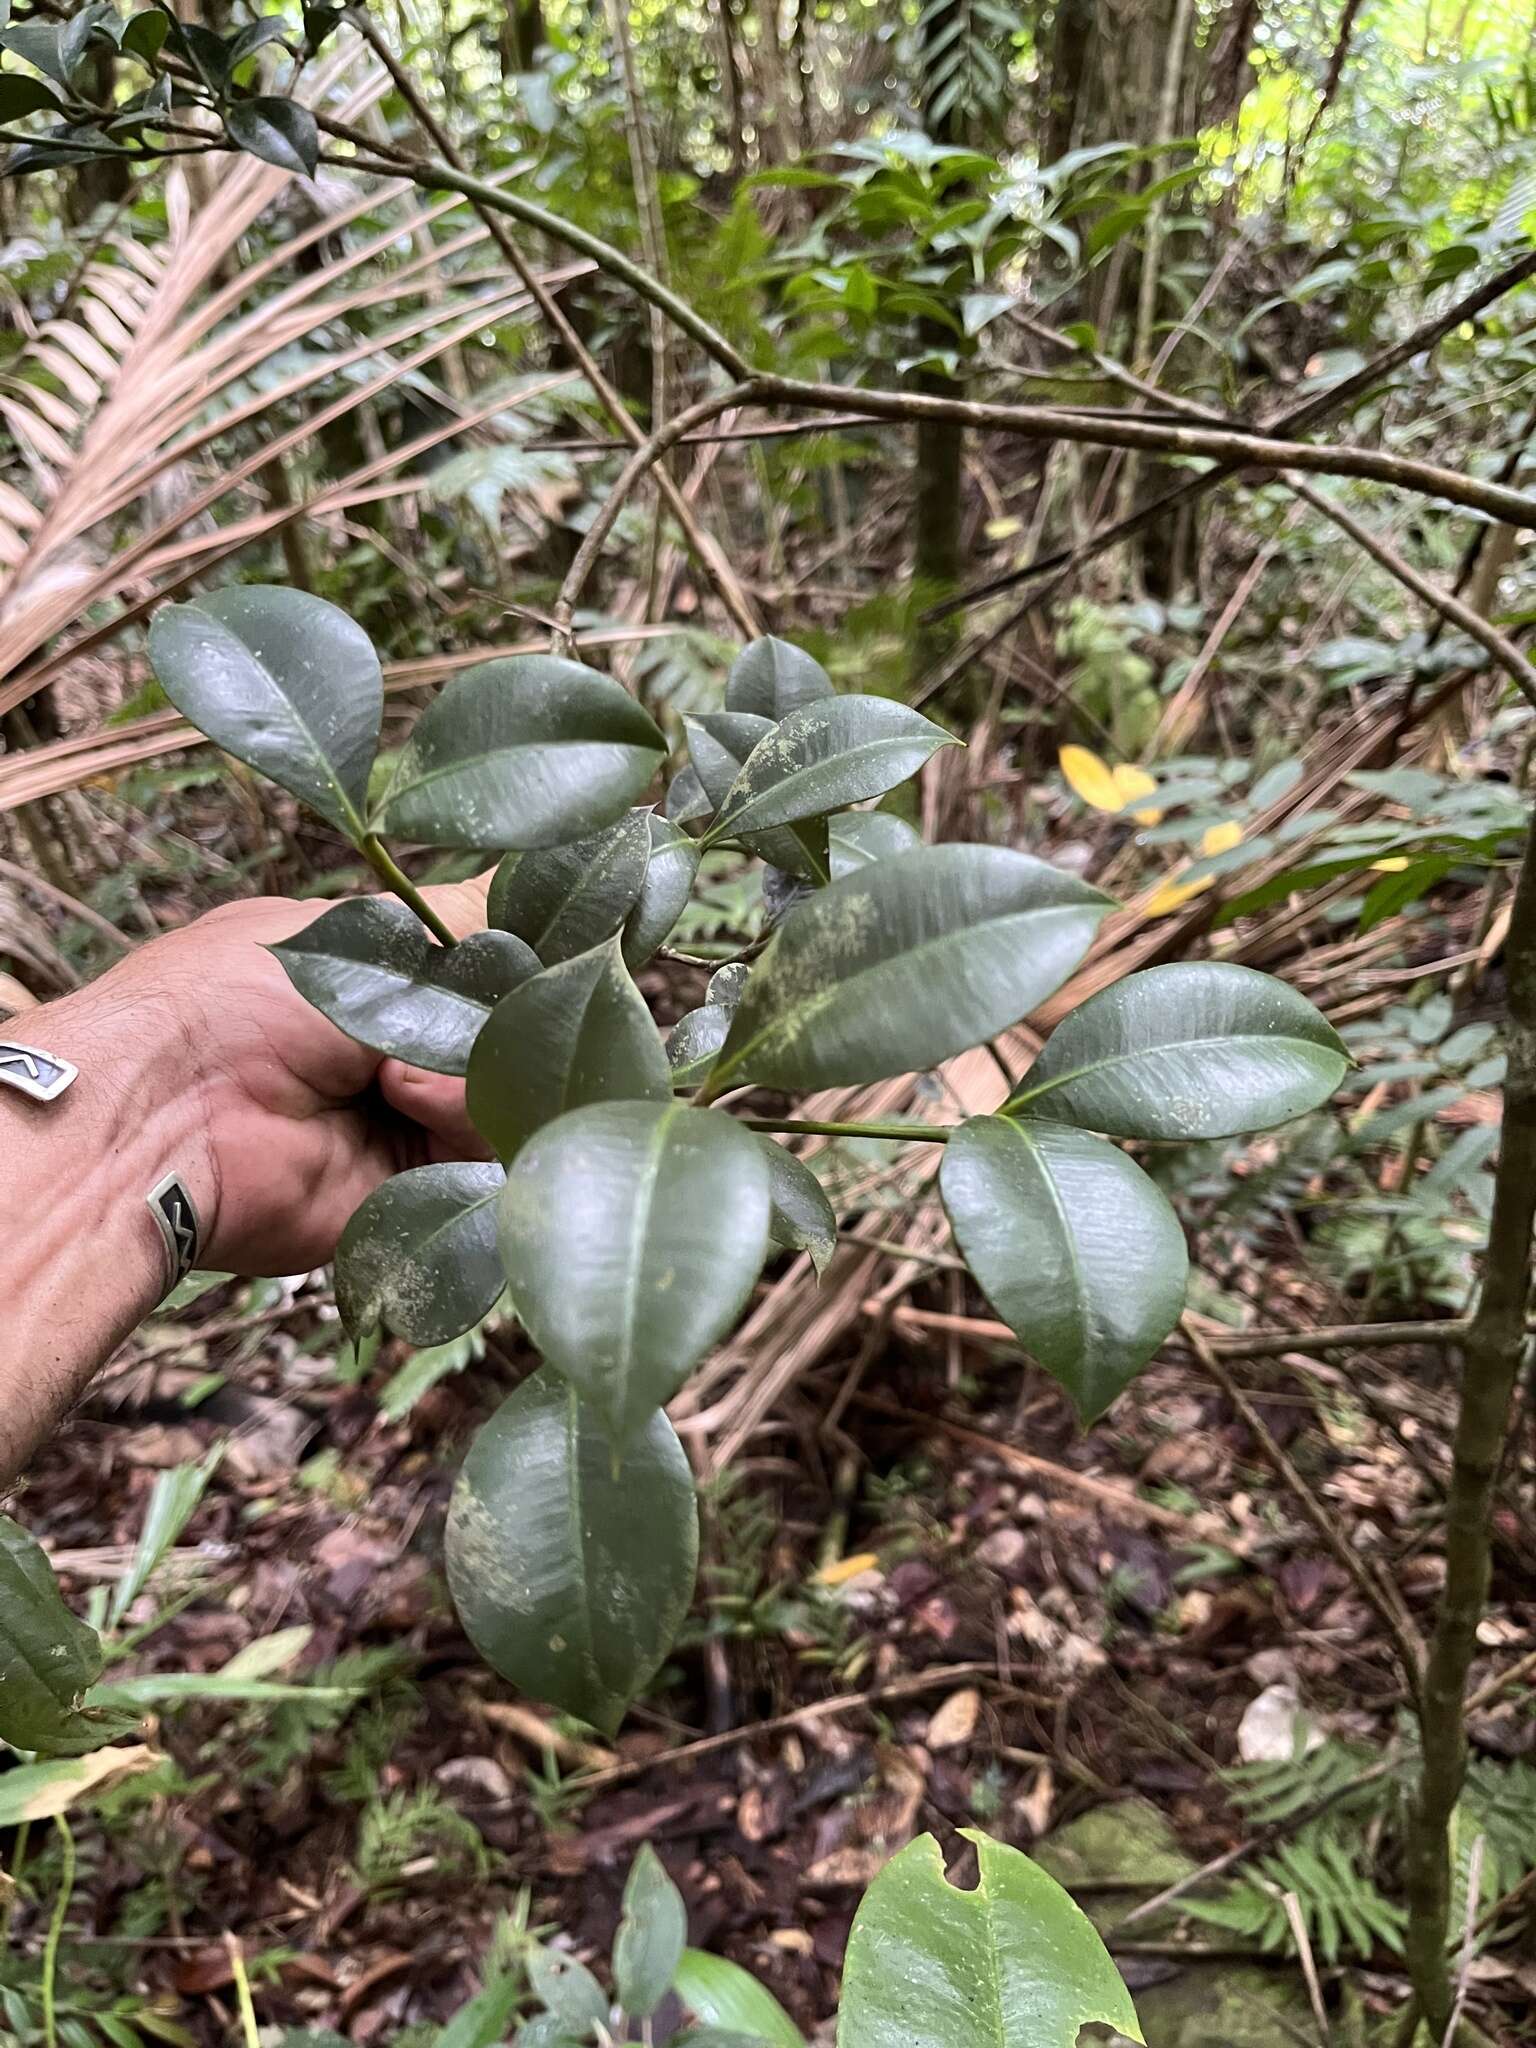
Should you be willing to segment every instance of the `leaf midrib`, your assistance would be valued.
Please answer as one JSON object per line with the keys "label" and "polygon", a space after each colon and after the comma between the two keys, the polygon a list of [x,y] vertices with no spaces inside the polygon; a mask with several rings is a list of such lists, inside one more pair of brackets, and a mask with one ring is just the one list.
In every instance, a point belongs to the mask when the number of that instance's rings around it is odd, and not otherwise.
{"label": "leaf midrib", "polygon": [[[927,744],[925,735],[911,734],[906,736],[888,735],[839,750],[818,760],[805,763],[763,788],[747,794],[736,811],[731,812],[730,803],[734,790],[728,792],[715,826],[716,831],[768,830],[791,825],[804,819],[776,819],[762,825],[753,824],[750,814],[753,808],[818,773],[844,763],[853,763],[899,749],[907,749]],[[947,742],[938,737],[929,748],[930,754]],[[740,772],[744,778],[750,766],[750,757]]]}
{"label": "leaf midrib", "polygon": [[501,756],[558,748],[611,747],[638,753],[661,753],[660,749],[631,740],[605,740],[589,737],[526,741],[459,756],[408,779],[397,777],[389,792],[389,807],[394,808],[403,796],[419,791],[451,776],[460,775],[484,765]]}
{"label": "leaf midrib", "polygon": [[619,1361],[622,1372],[621,1400],[618,1404],[619,1419],[624,1421],[635,1364],[635,1327],[639,1311],[639,1280],[650,1219],[650,1212],[672,1126],[682,1107],[670,1102],[663,1107],[649,1135],[643,1169],[637,1184],[632,1208],[629,1244],[630,1254],[622,1298],[622,1342]]}
{"label": "leaf midrib", "polygon": [[249,658],[252,668],[267,681],[278,703],[287,709],[292,727],[300,734],[323,772],[322,777],[339,799],[346,821],[360,836],[364,830],[364,820],[351,794],[341,782],[326,752],[292,697],[283,689],[275,674],[231,627],[199,605],[199,610]]}
{"label": "leaf midrib", "polygon": [[1171,1056],[1255,1043],[1286,1048],[1308,1049],[1314,1053],[1332,1053],[1334,1049],[1319,1041],[1286,1034],[1261,1034],[1256,1032],[1173,1041],[1163,1045],[1139,1048],[1089,1061],[1022,1091],[1006,1104],[1004,1113],[1010,1114],[1070,1083],[1091,1075],[1153,1057]]}
{"label": "leaf midrib", "polygon": [[779,1011],[727,1060],[717,1064],[712,1075],[712,1092],[766,1041],[782,1033],[788,1021],[804,1025],[869,976],[885,970],[902,961],[916,962],[936,949],[959,943],[990,927],[1025,919],[1048,918],[1064,914],[1097,912],[1101,918],[1110,907],[1089,901],[1075,901],[1006,912],[942,932],[917,944],[885,955],[845,977],[826,984],[794,1008]]}

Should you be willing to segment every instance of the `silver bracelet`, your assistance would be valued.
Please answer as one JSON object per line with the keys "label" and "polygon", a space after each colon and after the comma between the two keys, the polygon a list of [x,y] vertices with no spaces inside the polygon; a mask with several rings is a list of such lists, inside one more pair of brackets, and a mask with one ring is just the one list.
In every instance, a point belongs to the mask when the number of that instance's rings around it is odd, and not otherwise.
{"label": "silver bracelet", "polygon": [[60,1057],[17,1042],[0,1041],[0,1084],[11,1086],[38,1102],[51,1103],[64,1093],[77,1078],[78,1070],[74,1064]]}
{"label": "silver bracelet", "polygon": [[146,1202],[164,1243],[168,1268],[167,1295],[195,1268],[201,1242],[201,1228],[195,1204],[184,1183],[172,1172],[163,1177],[147,1195]]}

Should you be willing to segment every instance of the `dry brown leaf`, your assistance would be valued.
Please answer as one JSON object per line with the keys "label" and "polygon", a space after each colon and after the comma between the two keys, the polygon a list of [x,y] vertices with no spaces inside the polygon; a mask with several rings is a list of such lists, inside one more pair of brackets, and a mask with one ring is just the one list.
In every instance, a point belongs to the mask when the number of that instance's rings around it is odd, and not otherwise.
{"label": "dry brown leaf", "polygon": [[953,1693],[935,1710],[928,1723],[925,1740],[929,1749],[939,1751],[960,1747],[969,1742],[974,1734],[980,1714],[981,1696],[978,1689],[971,1687]]}

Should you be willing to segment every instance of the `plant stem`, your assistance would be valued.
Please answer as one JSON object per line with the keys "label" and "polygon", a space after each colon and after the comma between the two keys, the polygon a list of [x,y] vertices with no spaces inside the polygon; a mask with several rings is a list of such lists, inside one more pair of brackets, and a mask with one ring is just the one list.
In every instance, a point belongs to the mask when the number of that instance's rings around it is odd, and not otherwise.
{"label": "plant stem", "polygon": [[739,1120],[749,1129],[790,1134],[882,1139],[892,1141],[946,1143],[957,1127],[939,1127],[918,1123],[874,1122],[869,1123],[747,1117]]}
{"label": "plant stem", "polygon": [[[321,160],[338,168],[362,170],[388,178],[406,177],[423,190],[456,190],[475,203],[531,224],[590,258],[649,305],[656,305],[734,378],[750,380],[762,402],[842,414],[852,407],[871,417],[917,422],[940,420],[1040,441],[1061,440],[1210,459],[1218,468],[1177,488],[1185,496],[1247,466],[1353,476],[1393,484],[1485,513],[1504,524],[1536,525],[1536,497],[1493,482],[1370,447],[1277,440],[1243,429],[1217,429],[1119,414],[1089,415],[1067,408],[975,402],[908,391],[830,385],[753,371],[737,349],[685,301],[608,243],[509,189],[498,188],[437,161],[407,164],[371,155],[367,137],[356,137],[359,154],[352,158],[325,153]],[[1038,570],[1034,564],[930,609],[933,616]]]}
{"label": "plant stem", "polygon": [[636,487],[672,446],[698,425],[751,399],[753,384],[746,382],[718,391],[677,413],[635,451],[612,487],[588,529],[565,575],[553,610],[553,650],[570,655],[573,644],[572,620],[581,592],[623,507]]}
{"label": "plant stem", "polygon": [[1466,1764],[1465,1693],[1490,1580],[1492,1511],[1497,1473],[1505,1445],[1510,1407],[1525,1350],[1532,1230],[1536,1214],[1536,860],[1528,843],[1514,897],[1505,958],[1508,984],[1503,1126],[1480,1296],[1467,1334],[1447,1512],[1445,1587],[1431,1640],[1420,1705],[1422,1768],[1408,1834],[1405,1875],[1409,1906],[1407,1958],[1415,1993],[1436,2042],[1444,2038],[1454,2006],[1447,1951],[1451,1886],[1450,1824],[1461,1792]]}
{"label": "plant stem", "polygon": [[54,1818],[60,1838],[62,1865],[59,1891],[50,1920],[41,1961],[41,1991],[45,2048],[57,2048],[57,2026],[56,2003],[58,1955],[75,1881],[76,1855],[72,1831],[61,1813]]}
{"label": "plant stem", "polygon": [[226,1933],[225,1942],[235,1983],[244,2048],[260,2048],[260,2034],[241,1942],[233,1933]]}
{"label": "plant stem", "polygon": [[359,849],[375,872],[391,891],[413,911],[427,928],[444,946],[451,947],[457,943],[456,936],[432,908],[418,888],[397,864],[376,834],[366,834],[359,843]]}

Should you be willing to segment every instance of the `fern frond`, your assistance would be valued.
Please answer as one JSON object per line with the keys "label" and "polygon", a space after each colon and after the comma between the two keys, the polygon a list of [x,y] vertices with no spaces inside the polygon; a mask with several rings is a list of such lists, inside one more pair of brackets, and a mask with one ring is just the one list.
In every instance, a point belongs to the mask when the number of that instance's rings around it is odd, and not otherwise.
{"label": "fern frond", "polygon": [[1212,1900],[1187,1900],[1187,1909],[1195,1917],[1252,1941],[1268,1953],[1288,1953],[1295,1942],[1285,1905],[1286,1897],[1294,1897],[1311,1946],[1330,1965],[1347,1955],[1366,1962],[1381,1948],[1401,1955],[1407,1914],[1378,1889],[1371,1874],[1357,1862],[1355,1845],[1333,1829],[1320,1826],[1303,1830],[1296,1840],[1257,1860],[1249,1871]]}

